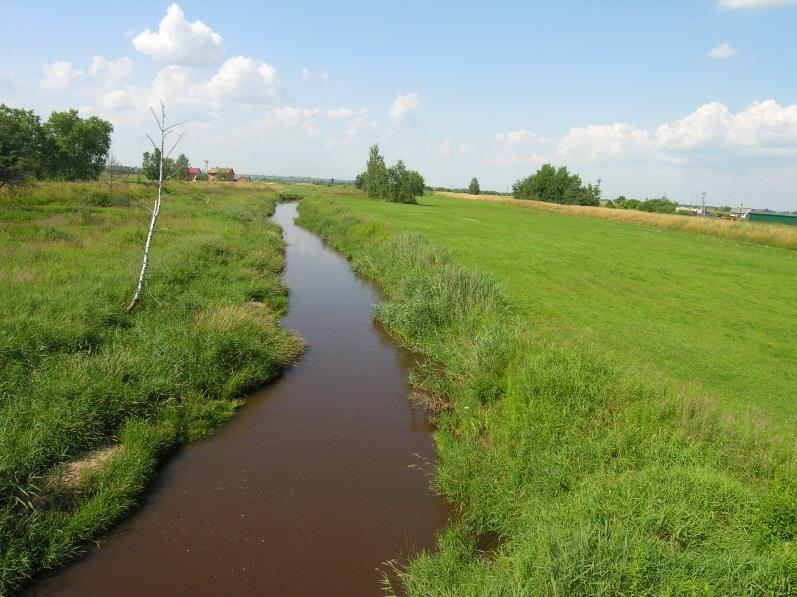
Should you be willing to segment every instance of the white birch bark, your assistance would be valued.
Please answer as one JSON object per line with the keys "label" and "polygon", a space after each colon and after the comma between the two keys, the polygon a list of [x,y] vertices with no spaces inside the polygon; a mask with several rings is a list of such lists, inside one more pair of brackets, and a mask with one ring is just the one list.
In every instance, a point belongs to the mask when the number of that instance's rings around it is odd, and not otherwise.
{"label": "white birch bark", "polygon": [[[154,233],[161,206],[164,177],[164,160],[168,157],[165,153],[165,146],[166,138],[176,125],[166,126],[166,121],[165,106],[161,102],[161,114],[160,118],[153,112],[160,131],[160,149],[159,172],[157,196],[153,209],[145,244],[143,261],[135,293],[131,302],[126,309],[129,313],[138,305],[141,299],[146,282],[146,278],[150,259],[152,240]],[[155,149],[159,147],[158,146],[150,137],[150,141]],[[174,147],[169,151],[170,156],[177,144],[175,143]]]}

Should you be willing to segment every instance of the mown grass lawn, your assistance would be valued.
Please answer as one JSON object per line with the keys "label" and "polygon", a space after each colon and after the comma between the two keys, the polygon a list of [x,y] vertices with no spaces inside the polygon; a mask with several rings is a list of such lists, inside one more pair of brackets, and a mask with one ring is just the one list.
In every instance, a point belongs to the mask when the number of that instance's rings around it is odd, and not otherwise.
{"label": "mown grass lawn", "polygon": [[417,206],[367,200],[360,192],[307,187],[306,194],[328,194],[355,212],[399,229],[422,233],[430,241],[452,251],[461,263],[479,268],[503,283],[514,303],[519,306],[531,332],[545,341],[560,344],[585,343],[600,350],[622,367],[632,369],[681,391],[686,390],[708,397],[738,415],[758,421],[782,423],[777,427],[793,431],[797,414],[797,251],[678,230],[564,215],[481,201],[469,201],[436,195],[422,196]]}

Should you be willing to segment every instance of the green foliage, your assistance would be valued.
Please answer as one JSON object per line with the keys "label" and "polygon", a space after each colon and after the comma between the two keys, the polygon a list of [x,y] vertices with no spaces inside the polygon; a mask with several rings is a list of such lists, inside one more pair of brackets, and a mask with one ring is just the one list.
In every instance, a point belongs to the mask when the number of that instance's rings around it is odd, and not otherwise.
{"label": "green foliage", "polygon": [[[149,293],[153,297],[131,315],[124,311],[135,281],[145,230],[131,203],[119,205],[103,184],[40,183],[0,199],[0,253],[3,257],[0,310],[0,595],[14,593],[36,572],[56,566],[81,552],[83,546],[133,507],[171,446],[208,434],[234,411],[248,391],[267,382],[299,355],[301,342],[280,328],[277,316],[285,310],[287,296],[279,278],[283,264],[281,231],[267,219],[276,198],[269,191],[214,186],[200,190],[190,183],[169,183],[169,209],[161,212],[163,226],[172,232],[156,236]],[[64,464],[111,443],[122,448],[90,481],[75,490],[53,481]],[[138,200],[151,199],[153,185],[118,183],[122,195]],[[255,309],[247,303],[254,297],[266,305]]]}
{"label": "green foliage", "polygon": [[479,195],[481,191],[478,179],[475,177],[471,179],[468,189],[468,194]]}
{"label": "green foliage", "polygon": [[355,187],[364,190],[370,198],[399,203],[416,203],[416,196],[423,196],[425,184],[423,177],[416,171],[408,170],[401,159],[394,166],[387,168],[383,157],[380,153],[378,145],[374,144],[370,147],[366,171],[357,175],[355,179]]}
{"label": "green foliage", "polygon": [[45,124],[31,111],[11,108],[0,103],[0,187],[8,183],[17,184],[29,178],[46,178],[66,180],[96,180],[103,170],[110,145],[110,138],[113,128],[110,123],[95,116],[85,119],[81,118],[76,110],[53,112]]}
{"label": "green foliage", "polygon": [[[450,252],[432,246],[418,235],[394,232],[388,224],[365,220],[346,209],[338,199],[306,198],[300,206],[300,222],[348,253],[359,270],[378,281],[387,298],[375,314],[408,344],[430,356],[436,365],[414,371],[415,386],[448,406],[436,419],[438,459],[434,486],[454,504],[455,522],[441,536],[437,552],[420,554],[401,575],[408,595],[665,594],[793,594],[797,589],[797,554],[792,546],[797,527],[797,461],[791,441],[730,419],[701,396],[688,398],[635,375],[600,352],[577,342],[558,347],[538,329],[529,329],[503,288],[479,272],[456,264]],[[484,537],[494,537],[494,550],[481,548]],[[551,219],[545,228],[548,237],[555,232]]]}
{"label": "green foliage", "polygon": [[110,123],[95,116],[83,120],[78,114],[77,110],[72,109],[64,112],[53,112],[43,127],[46,143],[45,156],[44,160],[47,177],[70,181],[83,180],[92,180],[98,178],[104,168],[110,145],[113,127]]}
{"label": "green foliage", "polygon": [[637,199],[628,199],[621,195],[613,202],[608,202],[606,206],[622,209],[630,209],[652,213],[676,213],[676,203],[665,198],[657,198],[641,200]]}
{"label": "green foliage", "polygon": [[526,178],[516,181],[513,185],[513,194],[514,198],[528,199],[561,204],[590,205],[600,205],[600,189],[598,185],[583,185],[580,176],[570,173],[565,165],[557,169],[550,164],[544,164],[538,171]]}
{"label": "green foliage", "polygon": [[41,173],[44,139],[39,118],[32,111],[9,107],[4,104],[0,104],[0,187],[6,184],[19,184],[28,178],[37,177]]}
{"label": "green foliage", "polygon": [[[165,180],[187,180],[188,176],[184,169],[189,167],[190,163],[188,159],[184,154],[180,154],[176,159],[165,157],[163,165],[163,175]],[[154,148],[152,153],[148,152],[144,152],[142,162],[142,172],[148,180],[158,180],[159,176],[160,160],[160,148]]]}

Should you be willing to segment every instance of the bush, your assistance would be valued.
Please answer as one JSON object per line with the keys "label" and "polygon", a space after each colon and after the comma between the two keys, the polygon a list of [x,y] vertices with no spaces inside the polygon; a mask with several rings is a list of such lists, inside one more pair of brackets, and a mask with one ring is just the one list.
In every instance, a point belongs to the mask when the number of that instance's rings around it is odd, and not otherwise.
{"label": "bush", "polygon": [[566,166],[555,168],[549,164],[544,164],[538,171],[526,178],[516,181],[513,185],[513,194],[514,198],[528,199],[561,204],[590,205],[596,206],[600,204],[600,188],[591,184],[584,186],[579,176],[575,174],[570,174]]}

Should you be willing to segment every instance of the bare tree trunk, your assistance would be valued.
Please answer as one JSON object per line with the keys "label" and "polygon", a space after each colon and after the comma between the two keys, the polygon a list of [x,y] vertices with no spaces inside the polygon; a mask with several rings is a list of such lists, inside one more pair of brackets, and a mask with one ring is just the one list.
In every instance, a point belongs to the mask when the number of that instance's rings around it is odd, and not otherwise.
{"label": "bare tree trunk", "polygon": [[[168,156],[164,155],[166,138],[177,125],[166,126],[165,105],[161,101],[161,113],[160,118],[152,111],[161,133],[159,147],[160,153],[158,186],[157,197],[153,209],[145,244],[143,261],[134,297],[126,308],[127,312],[132,312],[139,303],[143,294],[150,258],[152,240],[161,206],[164,177],[164,161]],[[149,137],[148,137],[153,146],[158,150],[158,145]],[[170,150],[169,156],[179,142],[179,139]]]}

